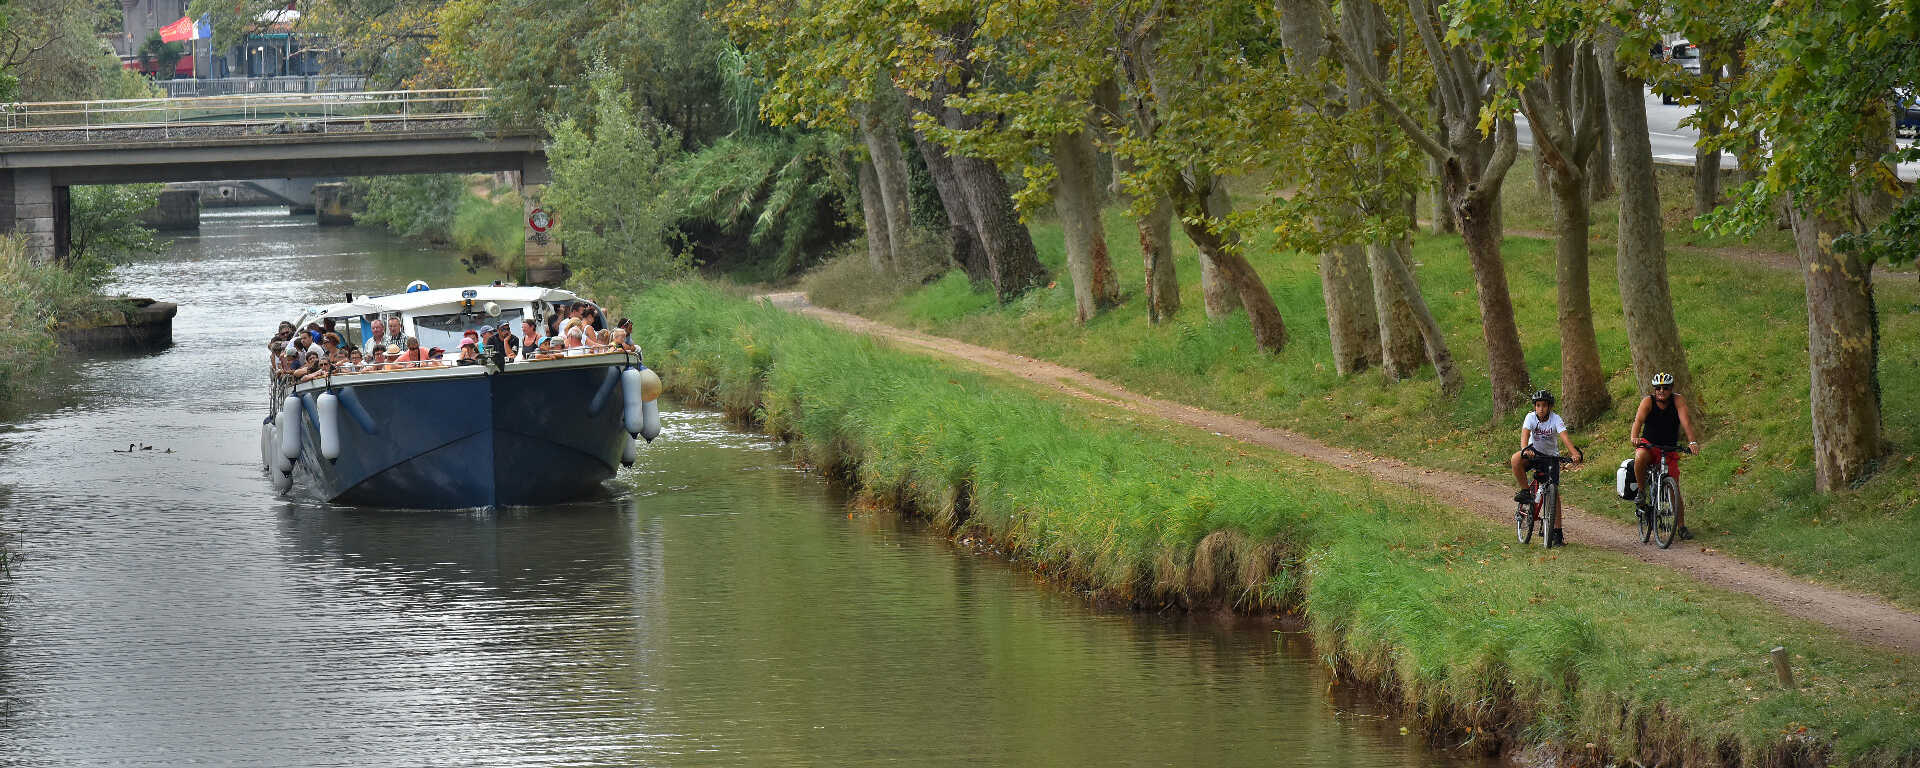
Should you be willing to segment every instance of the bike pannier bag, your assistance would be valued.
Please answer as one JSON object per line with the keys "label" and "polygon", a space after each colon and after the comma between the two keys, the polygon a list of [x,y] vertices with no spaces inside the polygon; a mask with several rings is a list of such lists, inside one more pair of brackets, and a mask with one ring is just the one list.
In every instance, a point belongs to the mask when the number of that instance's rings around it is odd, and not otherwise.
{"label": "bike pannier bag", "polygon": [[1630,500],[1636,496],[1637,488],[1637,479],[1634,472],[1634,458],[1628,458],[1619,465],[1616,472],[1616,493],[1621,499]]}

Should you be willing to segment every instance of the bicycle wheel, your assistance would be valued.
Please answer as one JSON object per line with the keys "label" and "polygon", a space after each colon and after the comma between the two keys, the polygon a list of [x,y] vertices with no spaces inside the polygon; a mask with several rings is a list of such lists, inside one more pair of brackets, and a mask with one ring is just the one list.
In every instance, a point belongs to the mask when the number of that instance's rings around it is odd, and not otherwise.
{"label": "bicycle wheel", "polygon": [[1527,544],[1533,536],[1533,522],[1534,516],[1532,506],[1533,502],[1521,502],[1517,505],[1516,518],[1517,539],[1522,545]]}
{"label": "bicycle wheel", "polygon": [[1676,493],[1673,478],[1664,476],[1659,479],[1659,485],[1655,495],[1652,525],[1655,541],[1661,549],[1669,548],[1674,538],[1675,530],[1675,510],[1674,505]]}
{"label": "bicycle wheel", "polygon": [[1550,486],[1543,490],[1541,507],[1543,520],[1541,526],[1543,542],[1546,548],[1551,548],[1555,545],[1552,532],[1560,526],[1560,502],[1556,487]]}

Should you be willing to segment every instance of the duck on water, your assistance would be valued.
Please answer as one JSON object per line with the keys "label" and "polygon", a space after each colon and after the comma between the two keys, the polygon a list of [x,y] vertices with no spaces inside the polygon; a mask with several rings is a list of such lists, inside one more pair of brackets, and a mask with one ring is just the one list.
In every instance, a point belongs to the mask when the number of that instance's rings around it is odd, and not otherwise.
{"label": "duck on water", "polygon": [[348,296],[345,302],[305,310],[295,321],[283,322],[274,343],[271,403],[261,434],[262,457],[276,490],[343,504],[415,508],[460,508],[550,504],[588,496],[622,464],[634,461],[638,439],[658,436],[660,379],[643,365],[640,350],[625,338],[625,328],[610,328],[597,305],[567,290],[503,285],[434,289],[417,280],[406,292],[387,296]]}

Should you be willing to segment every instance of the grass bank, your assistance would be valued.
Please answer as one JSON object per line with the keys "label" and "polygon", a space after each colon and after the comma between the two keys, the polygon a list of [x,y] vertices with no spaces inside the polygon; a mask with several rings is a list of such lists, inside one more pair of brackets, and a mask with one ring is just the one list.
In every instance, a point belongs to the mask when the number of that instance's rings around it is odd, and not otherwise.
{"label": "grass bank", "polygon": [[23,235],[0,235],[0,405],[8,402],[33,374],[46,366],[54,357],[57,347],[54,330],[59,320],[113,308],[115,302],[95,295],[98,279],[51,264],[35,264],[28,256]]}
{"label": "grass bank", "polygon": [[[872,499],[993,545],[1049,574],[1142,606],[1228,603],[1241,610],[1299,612],[1333,664],[1391,693],[1435,742],[1491,751],[1539,743],[1583,760],[1700,765],[1912,765],[1920,762],[1920,687],[1911,665],[1779,613],[1748,597],[1702,587],[1683,576],[1605,552],[1556,553],[1509,546],[1483,522],[1433,504],[1418,494],[1293,457],[1252,450],[1199,431],[1172,427],[902,352],[699,284],[666,285],[629,300],[652,363],[682,398],[717,405],[793,442],[803,459],[853,480]],[[1803,688],[1790,692],[1772,686],[1765,651],[1778,643],[1793,649]]]}
{"label": "grass bank", "polygon": [[[1300,431],[1330,443],[1491,478],[1508,478],[1505,460],[1518,444],[1519,413],[1494,414],[1489,403],[1486,364],[1470,267],[1458,237],[1420,237],[1415,248],[1419,280],[1467,380],[1466,393],[1454,401],[1440,397],[1430,369],[1414,380],[1390,384],[1372,372],[1343,378],[1334,373],[1315,258],[1252,244],[1247,250],[1288,322],[1292,341],[1278,356],[1257,355],[1243,315],[1210,322],[1201,310],[1198,266],[1189,242],[1175,239],[1183,308],[1172,322],[1150,325],[1140,291],[1128,280],[1124,304],[1083,326],[1076,325],[1057,223],[1042,220],[1032,225],[1036,245],[1061,282],[1002,307],[954,273],[902,292],[858,288],[861,263],[849,257],[819,272],[805,285],[814,301],[895,324],[1073,366],[1139,391]],[[1910,270],[1882,274],[1877,283],[1882,339],[1880,370],[1886,438],[1893,446],[1874,476],[1855,489],[1827,496],[1814,493],[1803,289],[1798,274],[1675,245],[1668,263],[1682,336],[1701,395],[1704,452],[1683,464],[1690,525],[1703,545],[1774,565],[1806,578],[1880,594],[1910,609],[1920,609],[1920,534],[1920,475],[1914,452],[1920,436],[1920,288]],[[1611,495],[1611,465],[1630,455],[1626,439],[1637,397],[1615,274],[1612,242],[1593,243],[1593,309],[1601,354],[1615,406],[1593,426],[1574,432],[1575,443],[1588,449],[1593,467],[1567,475],[1568,497],[1582,506],[1631,522],[1631,508]],[[1504,256],[1525,354],[1535,385],[1560,390],[1552,242],[1536,238],[1508,237]],[[1134,225],[1116,209],[1107,218],[1107,235],[1122,273],[1138,275]],[[1512,227],[1522,227],[1535,204],[1509,198]],[[1514,171],[1517,187],[1532,183],[1525,168]]]}

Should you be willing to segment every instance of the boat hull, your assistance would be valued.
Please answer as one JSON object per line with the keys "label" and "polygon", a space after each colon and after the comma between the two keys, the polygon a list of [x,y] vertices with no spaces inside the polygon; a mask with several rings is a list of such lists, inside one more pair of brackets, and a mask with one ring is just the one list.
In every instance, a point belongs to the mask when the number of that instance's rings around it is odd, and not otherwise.
{"label": "boat hull", "polygon": [[[610,372],[617,374],[626,361],[614,355],[611,360],[579,359],[510,365],[505,372],[491,372],[480,366],[339,377],[328,386],[318,382],[302,385],[301,451],[294,470],[295,492],[331,502],[366,506],[438,509],[552,504],[592,496],[615,472],[629,436],[622,426],[618,390],[594,403]],[[343,401],[338,421],[340,457],[329,461],[321,455],[316,399],[329,390]],[[344,402],[356,401],[373,429],[361,424]]]}

